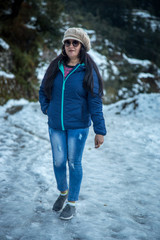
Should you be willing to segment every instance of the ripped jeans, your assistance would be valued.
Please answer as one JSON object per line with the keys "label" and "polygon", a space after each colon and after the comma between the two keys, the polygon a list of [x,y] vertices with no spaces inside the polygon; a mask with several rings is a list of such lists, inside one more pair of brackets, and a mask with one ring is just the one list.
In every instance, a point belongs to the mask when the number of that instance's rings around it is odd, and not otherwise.
{"label": "ripped jeans", "polygon": [[[59,130],[53,129],[49,127],[49,133],[52,150],[53,162],[54,171],[57,184],[57,187],[59,191],[64,191],[68,189],[69,189],[68,201],[77,201],[79,196],[80,188],[81,183],[83,174],[81,160],[82,162],[82,156],[86,140],[88,135],[89,129],[90,128],[80,129],[73,129],[62,131],[64,130]],[[67,173],[66,164],[68,160],[69,172],[69,186],[68,188],[67,179]]]}

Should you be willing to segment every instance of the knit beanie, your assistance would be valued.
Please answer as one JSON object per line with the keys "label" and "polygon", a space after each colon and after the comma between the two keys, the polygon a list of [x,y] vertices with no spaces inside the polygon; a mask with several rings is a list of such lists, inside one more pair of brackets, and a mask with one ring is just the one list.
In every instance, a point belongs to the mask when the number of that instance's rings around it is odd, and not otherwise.
{"label": "knit beanie", "polygon": [[91,47],[90,40],[90,39],[87,33],[81,28],[68,28],[64,34],[64,36],[62,42],[64,45],[64,41],[70,39],[76,40],[82,43],[86,49],[86,51],[89,51]]}

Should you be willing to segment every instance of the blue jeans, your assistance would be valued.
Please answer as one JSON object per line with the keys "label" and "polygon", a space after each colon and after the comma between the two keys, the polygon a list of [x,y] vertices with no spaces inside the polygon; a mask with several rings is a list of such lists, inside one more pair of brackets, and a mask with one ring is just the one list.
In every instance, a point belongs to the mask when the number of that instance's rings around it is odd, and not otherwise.
{"label": "blue jeans", "polygon": [[[53,129],[49,127],[49,133],[52,150],[54,171],[57,184],[57,187],[59,191],[66,191],[68,188],[69,190],[68,201],[77,201],[79,196],[81,182],[83,173],[82,170],[82,163],[81,165],[82,156],[86,140],[88,135],[89,129],[90,128],[80,129],[73,129],[62,131],[64,130],[59,130]],[[68,187],[67,181],[66,166],[67,161],[68,161],[69,171],[69,189]]]}

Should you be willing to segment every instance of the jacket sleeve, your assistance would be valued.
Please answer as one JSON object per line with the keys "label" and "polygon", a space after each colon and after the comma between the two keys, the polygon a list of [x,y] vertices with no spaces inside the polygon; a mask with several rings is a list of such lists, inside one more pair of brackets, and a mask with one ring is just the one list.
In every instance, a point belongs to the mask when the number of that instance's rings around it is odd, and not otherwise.
{"label": "jacket sleeve", "polygon": [[105,123],[103,115],[102,106],[102,100],[100,95],[99,94],[99,84],[97,75],[95,71],[93,69],[93,77],[94,81],[93,96],[90,91],[89,93],[88,91],[88,103],[89,111],[91,115],[91,118],[93,122],[93,128],[95,133],[98,134],[102,135],[106,135],[106,130]]}
{"label": "jacket sleeve", "polygon": [[50,100],[48,99],[44,91],[44,83],[46,75],[45,75],[42,81],[39,92],[39,100],[42,112],[47,115],[47,112],[46,112],[49,105]]}

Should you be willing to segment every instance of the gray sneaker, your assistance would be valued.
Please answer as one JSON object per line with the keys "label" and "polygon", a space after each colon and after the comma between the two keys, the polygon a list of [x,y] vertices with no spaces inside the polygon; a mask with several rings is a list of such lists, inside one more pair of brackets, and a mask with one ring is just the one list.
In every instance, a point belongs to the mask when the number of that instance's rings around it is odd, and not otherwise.
{"label": "gray sneaker", "polygon": [[63,195],[59,195],[59,196],[55,202],[52,209],[53,211],[57,211],[57,212],[61,211],[66,200],[68,196],[68,194],[64,196]]}
{"label": "gray sneaker", "polygon": [[67,204],[64,208],[59,217],[60,219],[64,220],[68,220],[72,219],[75,214],[76,210],[75,206],[70,206],[72,205]]}

